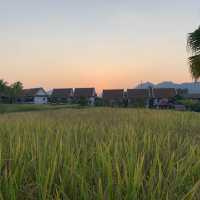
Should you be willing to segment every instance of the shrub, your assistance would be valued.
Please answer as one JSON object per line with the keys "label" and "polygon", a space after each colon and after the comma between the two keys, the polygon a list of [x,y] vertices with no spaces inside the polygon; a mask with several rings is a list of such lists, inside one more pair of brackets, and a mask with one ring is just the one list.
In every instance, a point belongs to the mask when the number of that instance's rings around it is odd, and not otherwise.
{"label": "shrub", "polygon": [[104,105],[103,100],[102,98],[98,97],[97,98],[96,96],[94,105],[98,107],[103,106]]}
{"label": "shrub", "polygon": [[82,96],[79,100],[80,107],[81,106],[87,106],[88,105],[88,101],[87,98],[83,97]]}
{"label": "shrub", "polygon": [[181,100],[177,101],[179,103],[183,105],[185,105],[186,109],[191,111],[200,112],[200,102],[196,100],[186,99],[185,100]]}

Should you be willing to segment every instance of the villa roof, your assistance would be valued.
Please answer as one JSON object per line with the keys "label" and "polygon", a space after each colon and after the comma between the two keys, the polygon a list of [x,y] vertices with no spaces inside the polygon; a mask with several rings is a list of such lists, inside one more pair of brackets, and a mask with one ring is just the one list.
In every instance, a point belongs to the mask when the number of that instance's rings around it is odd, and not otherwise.
{"label": "villa roof", "polygon": [[95,97],[96,95],[95,88],[75,88],[74,92],[74,96],[75,98],[79,98],[83,97],[86,98]]}
{"label": "villa roof", "polygon": [[127,96],[130,100],[130,98],[133,99],[142,99],[149,98],[149,90],[147,89],[127,89]]}
{"label": "villa roof", "polygon": [[184,96],[188,94],[188,89],[184,89],[178,88],[177,90],[177,94],[181,96]]}
{"label": "villa roof", "polygon": [[107,90],[103,90],[103,99],[106,100],[112,100],[119,99],[123,99],[124,95],[124,90],[122,89],[105,89]]}
{"label": "villa roof", "polygon": [[184,97],[188,99],[200,99],[200,93],[188,93],[190,94],[186,94]]}
{"label": "villa roof", "polygon": [[53,89],[52,94],[51,96],[56,97],[71,97],[73,94],[73,89],[71,88],[59,88],[57,89]]}
{"label": "villa roof", "polygon": [[33,96],[37,96],[37,94],[40,90],[44,90],[43,91],[45,94],[46,96],[47,94],[43,88],[31,88],[29,89],[23,89],[21,95],[22,96],[27,96],[32,97]]}
{"label": "villa roof", "polygon": [[175,88],[154,88],[153,90],[153,94],[155,98],[172,98],[176,96],[176,92]]}

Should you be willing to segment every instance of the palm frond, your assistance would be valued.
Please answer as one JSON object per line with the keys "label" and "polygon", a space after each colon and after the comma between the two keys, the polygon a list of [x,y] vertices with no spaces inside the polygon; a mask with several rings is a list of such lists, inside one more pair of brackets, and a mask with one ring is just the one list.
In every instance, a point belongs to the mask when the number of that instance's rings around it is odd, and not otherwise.
{"label": "palm frond", "polygon": [[192,76],[195,80],[196,82],[200,77],[200,55],[197,55],[189,57],[189,59],[190,71]]}
{"label": "palm frond", "polygon": [[188,49],[189,49],[193,52],[191,53],[198,54],[200,53],[200,26],[199,28],[194,31],[195,32],[189,33],[187,41],[187,45]]}

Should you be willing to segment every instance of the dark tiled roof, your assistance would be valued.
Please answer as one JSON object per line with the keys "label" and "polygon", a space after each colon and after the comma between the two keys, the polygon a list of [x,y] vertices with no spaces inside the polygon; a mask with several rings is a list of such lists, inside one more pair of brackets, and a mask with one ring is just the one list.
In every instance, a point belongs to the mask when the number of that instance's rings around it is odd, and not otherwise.
{"label": "dark tiled roof", "polygon": [[149,90],[147,89],[127,89],[127,97],[130,99],[142,99],[149,98]]}
{"label": "dark tiled roof", "polygon": [[106,90],[103,90],[103,95],[102,95],[104,100],[117,100],[115,99],[119,100],[123,99],[124,95],[124,90],[122,89],[110,89]]}
{"label": "dark tiled roof", "polygon": [[71,88],[62,88],[58,89],[53,89],[52,95],[50,96],[54,97],[67,98],[72,96],[73,94],[73,89]]}
{"label": "dark tiled roof", "polygon": [[95,97],[96,95],[95,88],[75,88],[74,92],[74,96],[75,98],[79,98],[84,97],[84,98]]}
{"label": "dark tiled roof", "polygon": [[47,95],[44,89],[42,88],[32,88],[30,89],[23,89],[21,95],[22,96],[28,96],[33,97],[31,96],[36,96],[38,91],[41,90],[43,90],[46,95]]}
{"label": "dark tiled roof", "polygon": [[183,96],[188,94],[188,89],[177,89],[177,95]]}
{"label": "dark tiled roof", "polygon": [[192,99],[200,99],[200,93],[191,93],[184,95],[185,98]]}
{"label": "dark tiled roof", "polygon": [[157,88],[153,89],[153,94],[155,98],[172,98],[176,96],[176,90],[173,88]]}

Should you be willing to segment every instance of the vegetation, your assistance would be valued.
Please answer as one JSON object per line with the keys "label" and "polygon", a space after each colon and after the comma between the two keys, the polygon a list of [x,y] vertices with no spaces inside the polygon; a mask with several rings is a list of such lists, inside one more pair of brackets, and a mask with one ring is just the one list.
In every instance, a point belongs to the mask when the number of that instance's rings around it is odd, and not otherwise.
{"label": "vegetation", "polygon": [[146,104],[147,104],[147,100],[139,99],[136,100],[129,103],[129,107],[141,108],[145,108]]}
{"label": "vegetation", "polygon": [[23,89],[23,84],[22,83],[18,81],[18,82],[13,83],[10,87],[10,93],[11,103],[12,103],[16,102],[17,96],[18,98],[21,93]]}
{"label": "vegetation", "polygon": [[192,53],[192,55],[193,56],[189,57],[190,69],[192,75],[195,80],[199,79],[200,77],[200,27],[193,32],[189,34],[188,39],[188,46]]}
{"label": "vegetation", "polygon": [[167,199],[171,200],[178,199],[199,199],[200,175],[200,142],[199,138],[200,120],[200,115],[195,113],[185,113],[170,111],[155,111],[140,109],[92,108],[94,109],[71,109],[37,112],[16,113],[0,115],[0,167],[1,171],[0,182],[0,199],[59,199],[91,199],[98,200],[111,199],[118,200],[125,199],[158,200]]}
{"label": "vegetation", "polygon": [[8,88],[7,84],[8,84],[6,81],[2,80],[0,80],[0,91],[3,92],[7,92],[7,88]]}
{"label": "vegetation", "polygon": [[87,106],[88,104],[88,102],[87,98],[83,97],[82,96],[78,102],[80,106]]}
{"label": "vegetation", "polygon": [[18,81],[10,85],[5,81],[1,79],[0,82],[0,104],[1,102],[6,103],[15,103],[17,98],[17,96],[18,98],[23,89],[23,85],[22,83]]}
{"label": "vegetation", "polygon": [[197,100],[187,99],[183,99],[178,101],[177,102],[185,106],[187,110],[191,111],[200,112],[200,102]]}
{"label": "vegetation", "polygon": [[104,105],[102,97],[97,97],[96,96],[94,105],[97,107],[105,106]]}

